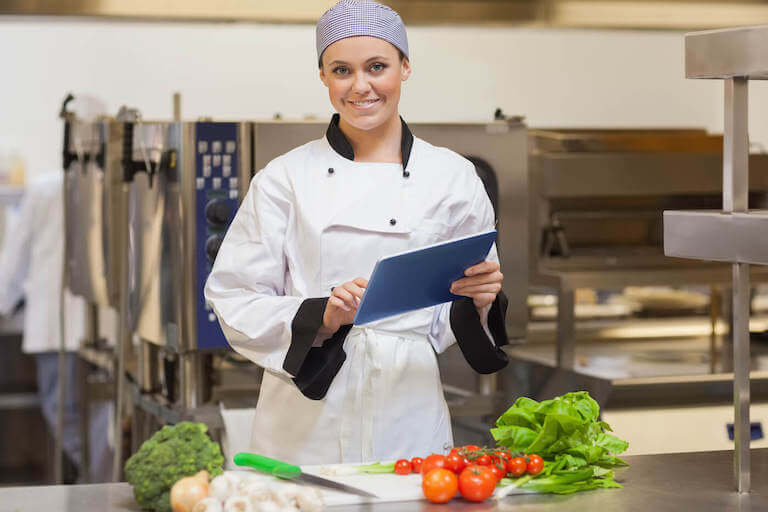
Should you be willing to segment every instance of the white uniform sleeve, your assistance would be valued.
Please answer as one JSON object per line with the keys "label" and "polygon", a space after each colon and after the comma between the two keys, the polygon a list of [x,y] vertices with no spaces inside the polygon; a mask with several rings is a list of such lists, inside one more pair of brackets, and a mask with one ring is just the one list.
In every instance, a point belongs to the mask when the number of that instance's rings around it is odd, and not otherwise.
{"label": "white uniform sleeve", "polygon": [[282,368],[292,340],[292,322],[304,298],[284,295],[287,267],[284,246],[286,230],[293,211],[291,189],[281,169],[270,165],[256,175],[224,239],[205,287],[205,297],[218,316],[223,332],[233,349],[265,369],[286,378],[292,376]]}
{"label": "white uniform sleeve", "polygon": [[28,276],[32,237],[32,227],[35,221],[35,200],[28,191],[22,200],[17,214],[3,237],[2,250],[0,254],[0,314],[5,315],[10,314],[18,303],[25,295],[24,284]]}

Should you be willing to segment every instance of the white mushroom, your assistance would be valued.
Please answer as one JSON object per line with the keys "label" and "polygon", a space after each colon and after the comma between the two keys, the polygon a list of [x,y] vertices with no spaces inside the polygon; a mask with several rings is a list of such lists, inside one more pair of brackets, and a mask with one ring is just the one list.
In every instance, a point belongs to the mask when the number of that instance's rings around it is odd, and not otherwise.
{"label": "white mushroom", "polygon": [[191,512],[223,512],[222,501],[217,498],[211,497],[207,497],[196,504]]}
{"label": "white mushroom", "polygon": [[257,483],[263,484],[272,482],[275,479],[272,477],[267,475],[263,475],[252,473],[253,474],[248,474],[243,477],[239,479],[237,486],[236,492],[240,493],[244,489],[252,484]]}
{"label": "white mushroom", "polygon": [[274,502],[272,501],[265,501],[259,502],[254,504],[254,512],[284,512],[284,509]]}
{"label": "white mushroom", "polygon": [[322,495],[315,487],[302,486],[296,497],[296,501],[301,512],[318,512],[322,511],[324,507],[324,503]]}
{"label": "white mushroom", "polygon": [[289,507],[296,507],[297,503],[296,499],[301,490],[301,487],[295,484],[289,483],[285,483],[274,487],[274,501],[282,507],[284,508]]}
{"label": "white mushroom", "polygon": [[209,495],[218,499],[223,502],[228,498],[236,493],[237,488],[240,479],[236,475],[229,473],[223,473],[212,480],[209,487]]}
{"label": "white mushroom", "polygon": [[254,508],[248,498],[241,496],[233,496],[228,498],[224,504],[224,512],[254,512]]}
{"label": "white mushroom", "polygon": [[249,484],[241,488],[238,492],[239,495],[247,498],[254,504],[266,501],[274,501],[275,493],[272,486],[268,482],[254,481]]}

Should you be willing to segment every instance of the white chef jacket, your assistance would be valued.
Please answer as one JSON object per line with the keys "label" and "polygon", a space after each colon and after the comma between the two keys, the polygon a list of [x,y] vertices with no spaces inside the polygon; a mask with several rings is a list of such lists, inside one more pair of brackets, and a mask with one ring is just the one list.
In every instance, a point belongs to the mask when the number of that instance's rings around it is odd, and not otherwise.
{"label": "white chef jacket", "polygon": [[[25,353],[35,353],[59,350],[61,290],[63,273],[64,233],[63,210],[63,172],[57,171],[47,173],[35,179],[27,185],[16,218],[10,225],[4,236],[0,256],[0,314],[8,315],[21,299],[25,297],[24,327],[22,348]],[[67,290],[65,294],[65,349],[73,352],[85,334],[85,304],[82,298],[74,296]]]}
{"label": "white chef jacket", "polygon": [[[378,257],[494,228],[492,205],[471,163],[454,152],[414,137],[402,164],[356,162],[333,144],[330,134],[280,156],[257,173],[227,233],[204,291],[232,348],[265,369],[254,422],[251,451],[298,464],[390,460],[441,451],[453,442],[449,414],[443,395],[436,356],[458,340],[452,326],[452,308],[450,303],[383,319],[360,327],[344,326],[328,341],[316,336],[331,288],[358,277],[369,278]],[[474,345],[507,363],[498,346],[507,342],[490,340],[482,328],[464,346]],[[497,370],[498,366],[479,369],[485,373]],[[488,259],[498,260],[494,246]],[[471,313],[478,317],[470,298]]]}

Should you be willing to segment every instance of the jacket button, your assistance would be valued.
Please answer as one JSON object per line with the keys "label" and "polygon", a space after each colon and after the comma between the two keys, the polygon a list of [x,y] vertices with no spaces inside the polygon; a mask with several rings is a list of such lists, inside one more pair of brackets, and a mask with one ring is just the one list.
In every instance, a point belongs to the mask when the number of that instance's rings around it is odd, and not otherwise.
{"label": "jacket button", "polygon": [[394,226],[396,223],[397,222],[396,219],[392,218],[392,220],[391,218],[389,222],[390,224],[390,225]]}
{"label": "jacket button", "polygon": [[328,174],[332,174],[334,173],[334,169],[332,168],[328,168]]}
{"label": "jacket button", "polygon": [[406,178],[408,178],[410,176],[410,172],[408,171],[404,171],[403,173],[403,177]]}

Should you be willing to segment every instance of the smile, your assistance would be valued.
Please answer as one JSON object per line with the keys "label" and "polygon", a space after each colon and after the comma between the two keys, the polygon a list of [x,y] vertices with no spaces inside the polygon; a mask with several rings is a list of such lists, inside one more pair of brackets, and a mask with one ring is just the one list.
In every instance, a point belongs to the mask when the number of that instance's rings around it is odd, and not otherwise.
{"label": "smile", "polygon": [[354,107],[360,109],[365,109],[369,108],[380,101],[378,98],[377,99],[363,100],[356,101],[348,100],[348,103]]}

